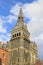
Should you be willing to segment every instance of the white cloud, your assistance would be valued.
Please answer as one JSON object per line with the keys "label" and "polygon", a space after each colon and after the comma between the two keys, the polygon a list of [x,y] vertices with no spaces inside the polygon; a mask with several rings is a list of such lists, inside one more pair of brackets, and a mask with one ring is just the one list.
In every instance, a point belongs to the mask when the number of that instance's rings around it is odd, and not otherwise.
{"label": "white cloud", "polygon": [[10,40],[10,34],[5,34],[7,35],[2,34],[1,36],[0,34],[0,41],[1,41],[5,42]]}
{"label": "white cloud", "polygon": [[34,38],[35,42],[36,41],[38,48],[37,46],[38,50],[38,55],[40,56],[37,56],[41,58],[39,59],[43,59],[43,33],[40,34],[40,35]]}
{"label": "white cloud", "polygon": [[5,24],[6,22],[11,24],[13,22],[17,20],[17,16],[11,15],[11,14],[5,17],[4,15],[2,18],[2,19],[4,22]]}
{"label": "white cloud", "polygon": [[27,3],[23,5],[24,16],[30,19],[29,23],[27,25],[29,29],[31,34],[33,35],[31,36],[35,36],[41,33],[42,31],[43,33],[43,28],[42,30],[43,26],[43,2],[42,4],[43,0],[38,0],[36,1],[32,2],[34,3],[27,4]]}
{"label": "white cloud", "polygon": [[6,25],[6,23],[7,23],[11,24],[17,20],[17,16],[11,15],[7,15],[9,16],[4,17],[6,16],[0,16],[0,33],[6,33],[7,31],[6,27],[3,26]]}
{"label": "white cloud", "polygon": [[[29,29],[31,34],[33,35],[31,36],[35,36],[40,33],[43,32],[42,27],[43,29],[43,2],[42,4],[43,0],[38,0],[36,1],[32,2],[34,3],[27,4],[27,3],[23,5],[22,4],[24,15],[24,16],[30,19],[30,21],[27,26],[28,26]],[[15,15],[19,15],[18,14],[20,7],[20,3],[17,4],[9,11]]]}
{"label": "white cloud", "polygon": [[10,12],[14,14],[14,15],[18,15],[20,7],[21,4],[22,6],[22,3],[18,3],[13,7],[11,8]]}
{"label": "white cloud", "polygon": [[0,33],[6,33],[6,28],[3,27],[4,22],[3,21],[0,16]]}
{"label": "white cloud", "polygon": [[[31,19],[30,20],[27,25],[28,29],[30,32],[32,37],[36,42],[38,46],[38,55],[40,52],[40,56],[41,58],[42,54],[43,49],[42,51],[43,47],[43,0],[38,0],[36,1],[35,1],[31,3],[27,4],[29,3],[27,3],[23,5],[22,4],[23,9],[24,17],[29,18],[27,19]],[[20,3],[17,4],[9,11],[15,15],[18,15],[18,12],[20,7]]]}

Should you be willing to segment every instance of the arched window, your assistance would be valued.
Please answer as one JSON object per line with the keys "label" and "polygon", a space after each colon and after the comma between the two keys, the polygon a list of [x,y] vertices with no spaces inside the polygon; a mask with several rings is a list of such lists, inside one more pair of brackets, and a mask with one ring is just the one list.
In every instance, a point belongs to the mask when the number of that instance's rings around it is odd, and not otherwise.
{"label": "arched window", "polygon": [[3,58],[6,58],[6,54],[4,52],[3,54]]}
{"label": "arched window", "polygon": [[20,20],[20,17],[19,18]]}
{"label": "arched window", "polygon": [[18,37],[18,32],[17,35]]}
{"label": "arched window", "polygon": [[13,37],[14,39],[14,34]]}
{"label": "arched window", "polygon": [[23,20],[23,17],[22,18]]}
{"label": "arched window", "polygon": [[19,63],[19,59],[18,57],[18,61]]}
{"label": "arched window", "polygon": [[15,36],[16,38],[16,33]]}
{"label": "arched window", "polygon": [[19,31],[19,35],[20,37],[20,33]]}

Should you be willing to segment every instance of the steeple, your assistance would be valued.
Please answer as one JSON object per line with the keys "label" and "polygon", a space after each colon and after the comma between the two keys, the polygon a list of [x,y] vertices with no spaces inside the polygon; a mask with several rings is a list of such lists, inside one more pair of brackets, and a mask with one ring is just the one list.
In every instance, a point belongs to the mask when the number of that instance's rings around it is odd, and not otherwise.
{"label": "steeple", "polygon": [[19,15],[18,16],[18,20],[19,22],[23,22],[23,15],[22,8],[20,8]]}

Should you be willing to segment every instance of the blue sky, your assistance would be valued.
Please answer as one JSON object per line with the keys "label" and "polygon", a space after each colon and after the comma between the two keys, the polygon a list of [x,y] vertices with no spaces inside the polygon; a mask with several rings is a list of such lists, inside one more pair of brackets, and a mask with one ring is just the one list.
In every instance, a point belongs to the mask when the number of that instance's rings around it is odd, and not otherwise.
{"label": "blue sky", "polygon": [[[12,7],[13,9],[13,5],[14,6],[18,3],[22,3],[23,4],[27,3],[31,3],[36,0],[23,0],[25,1],[21,0],[10,0],[12,1],[6,0],[0,0],[0,16],[3,21],[2,20],[3,24],[3,27],[7,29],[6,32],[7,33],[0,32],[1,35],[5,34],[4,35],[11,33],[10,32],[10,31],[16,23],[15,19],[11,21],[13,22],[11,24],[8,22],[7,21],[10,21],[7,19],[5,19],[9,17],[7,16],[13,16],[13,15],[10,11]],[[26,22],[27,23],[29,19],[27,18],[25,18]],[[20,4],[19,4],[20,6],[22,5]],[[4,42],[4,37],[3,40]],[[14,23],[14,21],[15,21],[15,22]],[[9,30],[9,31],[8,32],[8,30]],[[5,22],[5,21],[6,21],[6,22]]]}
{"label": "blue sky", "polygon": [[24,16],[24,20],[27,25],[28,31],[30,31],[31,35],[30,34],[30,39],[35,41],[38,47],[38,55],[40,59],[43,59],[43,0],[0,0],[0,41],[4,41],[2,42],[7,41],[10,39],[10,32],[16,24],[17,20],[18,13],[21,6],[22,6]]}
{"label": "blue sky", "polygon": [[10,0],[12,1],[6,0],[0,0],[0,15],[2,15],[6,16],[10,14],[10,9],[16,4],[20,2],[23,4],[27,3],[31,3],[35,0],[23,0],[25,1],[21,0]]}

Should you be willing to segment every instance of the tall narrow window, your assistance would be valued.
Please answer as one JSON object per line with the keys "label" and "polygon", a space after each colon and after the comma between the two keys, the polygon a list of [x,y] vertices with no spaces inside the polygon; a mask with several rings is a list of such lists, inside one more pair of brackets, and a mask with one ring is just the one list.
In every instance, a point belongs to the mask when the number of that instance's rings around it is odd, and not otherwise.
{"label": "tall narrow window", "polygon": [[3,54],[3,58],[6,58],[6,54],[4,52]]}
{"label": "tall narrow window", "polygon": [[17,35],[18,37],[18,32]]}
{"label": "tall narrow window", "polygon": [[20,20],[20,17],[19,18]]}
{"label": "tall narrow window", "polygon": [[20,37],[20,33],[19,31],[19,35]]}
{"label": "tall narrow window", "polygon": [[14,39],[14,34],[13,37]]}
{"label": "tall narrow window", "polygon": [[16,38],[16,33],[15,36]]}
{"label": "tall narrow window", "polygon": [[19,63],[19,59],[18,57],[18,61]]}

